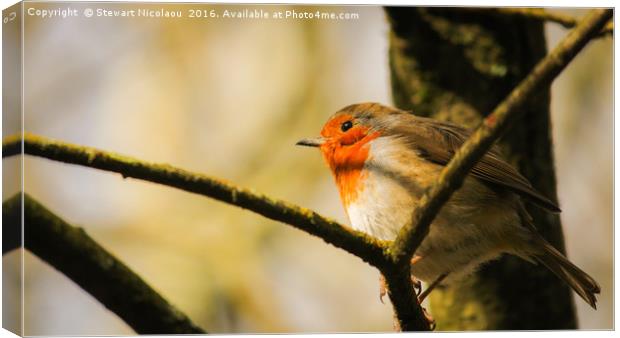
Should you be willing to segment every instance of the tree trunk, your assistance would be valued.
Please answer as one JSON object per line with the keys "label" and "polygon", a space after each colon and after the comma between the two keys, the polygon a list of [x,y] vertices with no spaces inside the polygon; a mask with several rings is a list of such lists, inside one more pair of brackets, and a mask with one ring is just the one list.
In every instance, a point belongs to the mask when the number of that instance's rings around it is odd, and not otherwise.
{"label": "tree trunk", "polygon": [[[503,17],[462,9],[402,7],[385,9],[391,25],[390,42],[390,63],[394,105],[420,115],[450,121],[474,128],[518,83],[546,53],[546,43],[542,23],[512,16]],[[460,284],[435,290],[430,296],[431,312],[436,320],[438,330],[508,330],[531,329],[576,329],[576,320],[571,291],[563,282],[542,266],[537,266],[515,257],[506,255],[501,259],[488,264]],[[506,157],[544,195],[557,202],[549,108],[549,87],[525,105],[524,118],[517,122],[499,142]],[[559,250],[565,252],[560,217],[528,204],[528,209],[542,235]]]}

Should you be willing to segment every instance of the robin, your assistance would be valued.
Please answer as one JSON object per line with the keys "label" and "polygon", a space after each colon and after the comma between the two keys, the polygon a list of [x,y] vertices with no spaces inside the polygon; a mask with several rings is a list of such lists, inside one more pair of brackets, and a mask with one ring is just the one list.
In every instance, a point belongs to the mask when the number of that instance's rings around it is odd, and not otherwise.
{"label": "robin", "polygon": [[[408,112],[375,103],[362,103],[348,106],[331,116],[323,128],[320,137],[301,140],[296,144],[319,148],[335,179],[343,205],[353,228],[384,240],[394,240],[400,229],[411,220],[413,210],[424,193],[434,182],[457,150],[468,138],[471,132],[454,124],[416,116]],[[473,168],[460,189],[455,192],[433,221],[428,234],[416,251],[412,261],[412,276],[419,289],[419,279],[431,285],[417,298],[421,301],[435,286],[453,283],[468,275],[483,263],[494,259],[505,253],[517,256],[529,262],[542,264],[565,282],[592,307],[596,308],[596,294],[600,293],[600,287],[592,277],[573,264],[539,234],[521,200],[526,199],[551,212],[561,212],[558,206],[533,188],[529,182],[501,157],[497,147],[493,147]]]}

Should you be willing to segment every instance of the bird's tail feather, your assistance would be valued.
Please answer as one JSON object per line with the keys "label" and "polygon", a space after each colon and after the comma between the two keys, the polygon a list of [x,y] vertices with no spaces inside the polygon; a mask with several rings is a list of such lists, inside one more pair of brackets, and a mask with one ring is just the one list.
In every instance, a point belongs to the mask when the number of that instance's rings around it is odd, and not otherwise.
{"label": "bird's tail feather", "polygon": [[561,279],[567,282],[572,289],[592,307],[596,310],[596,299],[595,294],[600,294],[600,287],[596,281],[590,276],[572,263],[557,250],[544,240],[541,240],[542,244],[542,252],[536,256],[536,259],[550,270]]}

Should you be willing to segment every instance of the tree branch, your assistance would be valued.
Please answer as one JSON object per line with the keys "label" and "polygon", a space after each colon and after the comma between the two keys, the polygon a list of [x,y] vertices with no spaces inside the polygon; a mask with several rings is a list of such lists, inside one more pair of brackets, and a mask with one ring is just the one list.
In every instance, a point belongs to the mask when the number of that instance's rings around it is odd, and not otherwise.
{"label": "tree branch", "polygon": [[[183,333],[200,334],[206,332],[195,324],[154,290],[129,268],[99,245],[80,228],[71,226],[26,194],[23,194],[23,210],[25,233],[24,243],[26,248],[67,276],[122,319],[139,334],[178,334]],[[18,193],[3,203],[3,237],[9,233],[20,233],[22,225],[22,194]],[[9,236],[12,240],[3,242],[3,254],[21,246],[21,240],[15,240],[16,236]]]}
{"label": "tree branch", "polygon": [[[88,147],[75,145],[26,133],[23,138],[24,150],[26,154],[42,157],[57,161],[119,173],[125,178],[130,177],[165,185],[205,196],[252,211],[268,218],[290,225],[322,239],[328,243],[352,253],[375,267],[383,266],[386,260],[382,250],[388,246],[384,242],[360,232],[344,226],[313,211],[236,186],[228,182],[164,164],[150,163],[129,157]],[[6,138],[3,142],[3,157],[20,154],[22,140],[18,134]]]}
{"label": "tree branch", "polygon": [[[566,28],[574,28],[580,21],[569,15],[562,14],[548,11],[542,8],[520,8],[500,7],[496,8],[488,7],[479,7],[481,8],[472,7],[470,8],[462,8],[463,10],[476,13],[503,15],[510,15],[523,17],[541,21],[550,21],[561,25]],[[613,22],[609,22],[602,27],[598,34],[598,37],[612,36],[614,28]]]}
{"label": "tree branch", "polygon": [[402,228],[389,250],[393,261],[399,264],[408,264],[413,254],[428,233],[431,222],[454,191],[460,188],[466,176],[476,163],[486,152],[497,138],[510,126],[512,121],[522,113],[519,109],[538,89],[549,84],[568,64],[574,57],[600,30],[613,15],[613,11],[608,9],[591,10],[577,27],[568,34],[551,53],[541,60],[525,79],[497,106],[456,153],[448,164],[442,171],[437,181],[424,195],[420,200],[418,207],[414,211],[411,222]]}

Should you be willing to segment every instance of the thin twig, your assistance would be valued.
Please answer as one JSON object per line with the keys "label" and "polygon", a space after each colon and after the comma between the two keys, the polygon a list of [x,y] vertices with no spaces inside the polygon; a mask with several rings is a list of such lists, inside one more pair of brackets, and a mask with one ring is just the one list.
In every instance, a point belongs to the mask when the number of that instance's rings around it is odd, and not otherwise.
{"label": "thin twig", "polygon": [[[386,259],[383,251],[387,246],[384,242],[360,232],[344,226],[313,211],[302,207],[239,187],[225,181],[164,164],[150,163],[129,157],[89,147],[81,146],[54,140],[26,133],[23,138],[24,150],[26,154],[43,157],[53,160],[119,173],[125,178],[130,177],[161,184],[213,198],[254,212],[271,219],[285,223],[318,237],[335,246],[346,250],[376,267],[384,266]],[[3,143],[3,157],[13,156],[21,153],[21,135],[6,137]]]}
{"label": "thin twig", "polygon": [[574,57],[600,30],[613,15],[613,11],[606,9],[591,10],[579,25],[566,36],[551,53],[541,60],[525,79],[500,103],[456,153],[448,164],[442,171],[437,181],[420,200],[419,204],[413,214],[412,221],[401,229],[390,249],[391,258],[398,264],[408,264],[413,254],[427,234],[431,223],[439,211],[455,190],[459,188],[470,170],[492,145],[495,140],[510,126],[512,121],[524,112],[518,109],[540,88],[550,83],[568,64]]}
{"label": "thin twig", "polygon": [[[524,17],[541,21],[547,21],[559,24],[566,28],[574,28],[579,22],[579,20],[569,15],[562,14],[548,11],[542,8],[521,8],[517,7],[513,8],[507,7],[500,7],[496,8],[488,7],[483,7],[479,8],[473,7],[468,8],[463,8],[464,11],[487,14],[510,15]],[[601,36],[609,36],[613,35],[614,26],[612,22],[607,22],[598,33]]]}
{"label": "thin twig", "polygon": [[[72,226],[54,214],[25,193],[23,209],[25,235],[24,242],[27,249],[53,266],[76,283],[122,319],[139,334],[202,334],[207,333],[195,324],[154,290],[129,268],[89,237],[83,229]],[[3,203],[3,235],[10,233],[21,233],[22,218],[21,194],[17,194]],[[20,236],[11,236],[11,241],[3,241],[3,254],[21,246]]]}

